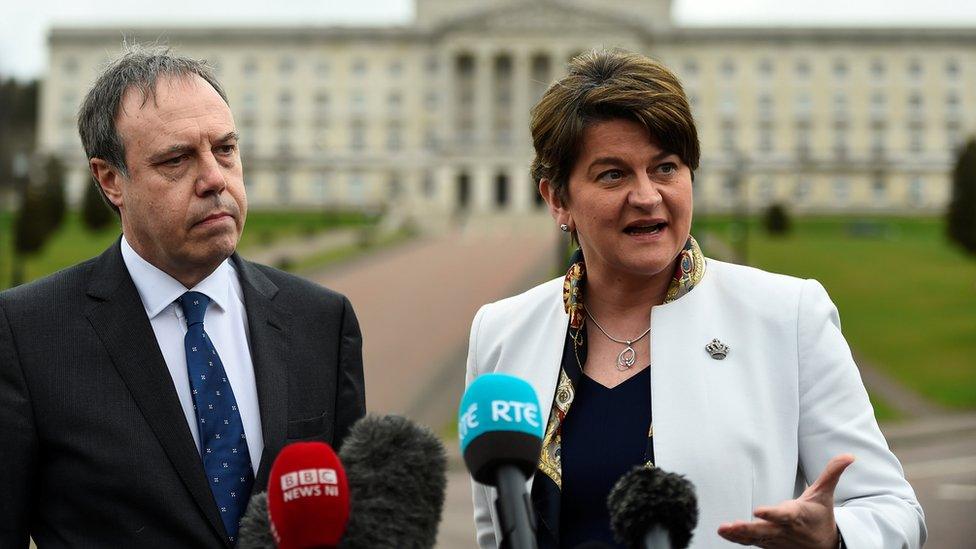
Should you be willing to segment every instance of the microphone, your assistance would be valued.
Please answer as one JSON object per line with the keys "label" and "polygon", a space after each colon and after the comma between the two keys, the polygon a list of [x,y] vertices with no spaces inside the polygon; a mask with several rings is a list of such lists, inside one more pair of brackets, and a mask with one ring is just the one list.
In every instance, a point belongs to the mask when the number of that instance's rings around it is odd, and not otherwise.
{"label": "microphone", "polygon": [[[345,471],[338,457],[328,444],[320,442],[297,442],[284,447],[275,460],[270,472],[266,502],[269,531],[279,549],[307,549],[338,546],[349,517],[349,491]],[[252,501],[247,514],[249,527],[264,524],[263,519],[249,514],[253,509],[256,513],[261,505],[259,501]]]}
{"label": "microphone", "polygon": [[445,498],[447,458],[443,444],[428,428],[420,426],[403,417],[392,416],[365,416],[352,426],[342,445],[340,456],[346,468],[351,496],[351,516],[341,546],[345,549],[362,549],[382,547],[413,548],[434,548]]}
{"label": "microphone", "polygon": [[245,512],[240,521],[237,549],[276,549],[277,545],[271,533],[271,524],[268,512],[268,495],[265,491],[252,495]]}
{"label": "microphone", "polygon": [[498,494],[495,503],[501,529],[501,546],[513,549],[533,549],[537,547],[535,535],[535,517],[525,484],[537,468],[540,457],[543,429],[537,396],[532,386],[522,379],[506,374],[491,373],[479,376],[470,385],[464,394],[460,403],[458,427],[461,451],[468,470],[477,482],[496,487]]}
{"label": "microphone", "polygon": [[698,519],[697,501],[693,485],[682,475],[666,472],[658,468],[637,466],[619,479],[609,494],[607,501],[613,533],[617,541],[631,548],[660,549],[683,549],[688,546]]}

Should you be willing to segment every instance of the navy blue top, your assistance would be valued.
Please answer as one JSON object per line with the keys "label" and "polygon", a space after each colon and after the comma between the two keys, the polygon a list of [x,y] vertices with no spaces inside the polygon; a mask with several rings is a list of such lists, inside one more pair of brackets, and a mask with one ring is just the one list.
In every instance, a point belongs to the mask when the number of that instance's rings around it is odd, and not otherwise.
{"label": "navy blue top", "polygon": [[612,547],[624,547],[615,543],[610,529],[607,496],[618,479],[637,465],[644,465],[651,421],[650,368],[648,367],[610,390],[584,374],[579,377],[571,407],[562,425],[561,463],[562,469],[562,489],[560,497],[559,542],[560,547],[572,548],[587,541],[600,541]]}

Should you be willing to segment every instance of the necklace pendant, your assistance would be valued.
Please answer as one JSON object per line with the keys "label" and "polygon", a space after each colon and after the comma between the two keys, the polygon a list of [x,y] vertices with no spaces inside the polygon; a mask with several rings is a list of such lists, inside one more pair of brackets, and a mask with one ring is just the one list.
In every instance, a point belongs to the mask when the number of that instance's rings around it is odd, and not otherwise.
{"label": "necklace pendant", "polygon": [[617,367],[618,371],[625,371],[631,368],[636,363],[636,351],[629,345],[617,355]]}

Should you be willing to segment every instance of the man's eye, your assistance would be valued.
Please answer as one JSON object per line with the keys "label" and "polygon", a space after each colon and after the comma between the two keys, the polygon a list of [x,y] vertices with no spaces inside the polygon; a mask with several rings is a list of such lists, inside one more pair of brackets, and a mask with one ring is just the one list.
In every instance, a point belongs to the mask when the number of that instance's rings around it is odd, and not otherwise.
{"label": "man's eye", "polygon": [[218,152],[222,154],[231,154],[235,151],[236,147],[236,145],[228,144],[230,145],[223,145],[219,147],[218,148]]}
{"label": "man's eye", "polygon": [[173,167],[178,166],[186,159],[186,155],[179,155],[181,156],[174,157],[164,161],[162,165]]}

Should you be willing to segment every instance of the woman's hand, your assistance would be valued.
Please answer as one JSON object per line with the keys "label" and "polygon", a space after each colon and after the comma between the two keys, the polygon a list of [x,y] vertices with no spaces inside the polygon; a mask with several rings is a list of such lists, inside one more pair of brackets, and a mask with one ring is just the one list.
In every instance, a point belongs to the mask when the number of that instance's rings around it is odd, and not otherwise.
{"label": "woman's hand", "polygon": [[737,521],[720,525],[718,534],[730,541],[744,545],[752,545],[767,548],[813,548],[834,549],[839,545],[838,532],[834,517],[834,491],[842,473],[856,459],[851,454],[835,456],[827,465],[818,479],[806,489],[798,499],[786,501],[775,506],[757,508],[753,514],[758,519],[751,522]]}

